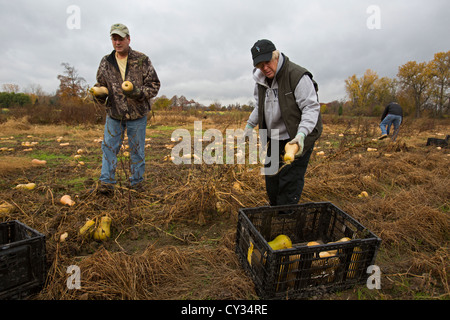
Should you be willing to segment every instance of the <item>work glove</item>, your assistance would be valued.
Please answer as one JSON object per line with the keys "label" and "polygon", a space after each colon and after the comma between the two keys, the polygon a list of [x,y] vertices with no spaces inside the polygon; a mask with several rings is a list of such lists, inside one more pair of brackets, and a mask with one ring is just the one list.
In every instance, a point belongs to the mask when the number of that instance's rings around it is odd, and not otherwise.
{"label": "work glove", "polygon": [[254,127],[247,123],[244,130],[244,135],[247,135],[248,136],[252,134]]}
{"label": "work glove", "polygon": [[254,127],[247,123],[245,127],[244,132],[243,134],[245,139],[250,139],[254,133]]}
{"label": "work glove", "polygon": [[129,91],[127,91],[123,90],[123,94],[128,98],[134,99],[137,100],[141,99],[143,97],[143,93],[140,89],[135,86],[134,85],[133,90]]}
{"label": "work glove", "polygon": [[296,152],[295,157],[299,157],[303,152],[304,146],[304,140],[306,136],[303,132],[298,132],[300,133],[297,133],[296,137],[289,142],[289,144],[298,144],[299,149],[297,153]]}

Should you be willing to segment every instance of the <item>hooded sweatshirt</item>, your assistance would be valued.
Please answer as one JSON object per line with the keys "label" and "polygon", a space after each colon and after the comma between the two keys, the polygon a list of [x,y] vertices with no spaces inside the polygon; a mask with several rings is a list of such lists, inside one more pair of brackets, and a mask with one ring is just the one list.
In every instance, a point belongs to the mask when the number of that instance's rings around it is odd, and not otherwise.
{"label": "hooded sweatshirt", "polygon": [[[256,102],[256,106],[252,112],[247,123],[254,128],[258,123],[258,116],[259,94],[258,85],[263,85],[266,89],[264,108],[264,118],[266,126],[268,130],[268,135],[273,138],[271,134],[271,129],[279,129],[279,134],[278,139],[283,140],[291,138],[282,117],[281,110],[278,98],[278,87],[277,76],[283,65],[286,59],[284,54],[280,54],[275,77],[270,85],[262,71],[256,68],[253,71],[253,76],[255,83],[254,95]],[[298,83],[294,91],[295,101],[302,114],[301,120],[298,126],[297,133],[303,132],[307,136],[313,131],[316,126],[320,112],[320,105],[318,101],[317,94],[310,76],[303,76]]]}

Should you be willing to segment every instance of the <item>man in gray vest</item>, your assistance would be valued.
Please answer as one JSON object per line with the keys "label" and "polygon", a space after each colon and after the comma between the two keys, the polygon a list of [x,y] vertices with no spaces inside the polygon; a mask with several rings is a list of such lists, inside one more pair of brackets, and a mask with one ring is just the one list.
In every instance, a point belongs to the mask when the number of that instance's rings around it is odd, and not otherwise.
{"label": "man in gray vest", "polygon": [[[294,161],[290,164],[282,166],[280,171],[273,175],[265,175],[266,189],[271,206],[290,204],[295,204],[299,202],[304,186],[304,177],[315,142],[322,133],[322,122],[317,93],[318,87],[311,73],[306,69],[291,62],[288,57],[276,49],[275,45],[270,40],[258,40],[251,49],[254,67],[253,76],[256,83],[254,93],[256,105],[247,122],[246,131],[252,130],[258,125],[260,130],[267,129],[268,143],[267,157],[279,156],[282,162],[285,144],[298,144],[299,148]],[[273,143],[274,139],[279,143]],[[276,150],[272,147],[277,146]]]}

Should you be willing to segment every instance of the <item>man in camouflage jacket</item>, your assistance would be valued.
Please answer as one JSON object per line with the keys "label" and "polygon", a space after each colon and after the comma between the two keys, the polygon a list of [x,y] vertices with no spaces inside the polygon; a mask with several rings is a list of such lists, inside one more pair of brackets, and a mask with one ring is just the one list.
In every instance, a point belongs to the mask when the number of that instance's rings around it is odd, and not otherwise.
{"label": "man in camouflage jacket", "polygon": [[[130,184],[132,188],[141,189],[144,178],[145,166],[145,140],[147,120],[147,115],[151,108],[150,99],[156,96],[160,87],[160,81],[150,60],[145,54],[132,50],[129,45],[130,37],[128,28],[122,24],[114,24],[110,31],[111,38],[114,49],[112,53],[103,57],[97,72],[97,82],[95,86],[99,87],[103,86],[108,89],[108,97],[97,97],[98,102],[105,103],[107,115],[102,146],[103,155],[100,179],[101,184],[100,191],[109,193],[116,182],[115,175],[117,164],[117,155],[122,145],[125,130],[128,136],[131,165]],[[122,90],[123,81],[130,81],[133,85],[133,91],[127,92]]]}

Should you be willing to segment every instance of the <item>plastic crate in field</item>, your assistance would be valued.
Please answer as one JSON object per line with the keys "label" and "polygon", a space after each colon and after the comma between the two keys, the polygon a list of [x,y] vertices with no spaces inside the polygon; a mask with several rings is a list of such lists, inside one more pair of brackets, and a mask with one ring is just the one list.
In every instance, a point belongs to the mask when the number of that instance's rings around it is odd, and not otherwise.
{"label": "plastic crate in field", "polygon": [[0,299],[22,299],[37,290],[44,284],[46,276],[45,257],[46,253],[45,248],[45,236],[20,222],[15,220],[15,221],[0,223]]}
{"label": "plastic crate in field", "polygon": [[[327,292],[346,289],[358,284],[366,283],[368,277],[367,268],[375,262],[377,252],[381,242],[379,238],[353,218],[331,203],[326,202],[270,207],[246,208],[239,210],[236,241],[236,251],[243,268],[249,273],[253,280],[258,294],[262,299],[273,299],[302,298]],[[293,245],[288,248],[274,250],[268,243],[280,235],[288,236]]]}

